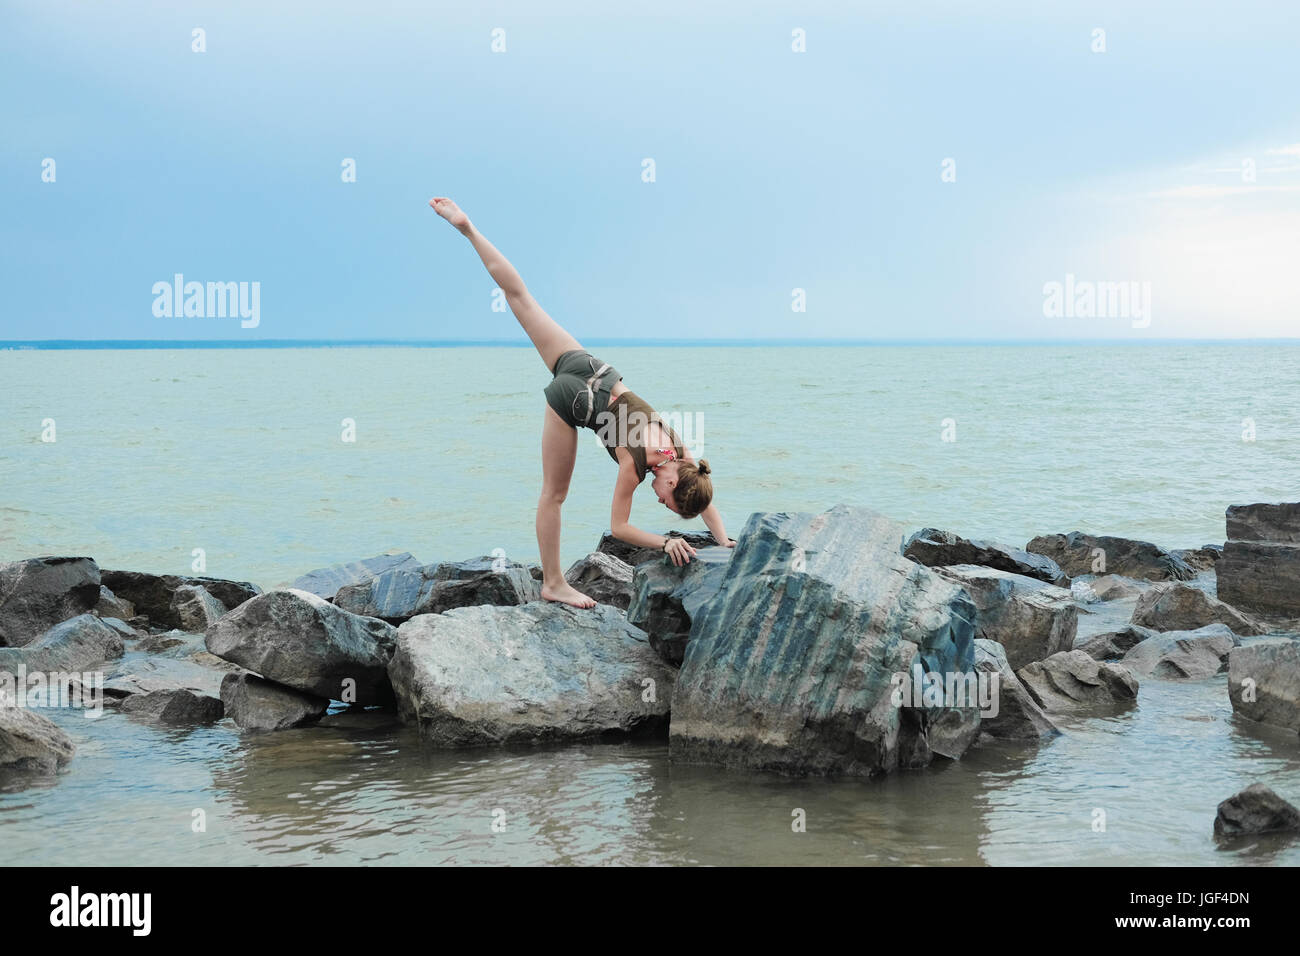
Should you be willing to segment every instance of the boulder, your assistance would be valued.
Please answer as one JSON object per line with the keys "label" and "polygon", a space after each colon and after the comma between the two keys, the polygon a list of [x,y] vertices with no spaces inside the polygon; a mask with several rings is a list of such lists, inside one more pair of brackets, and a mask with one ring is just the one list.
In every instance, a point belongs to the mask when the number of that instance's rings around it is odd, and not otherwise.
{"label": "boulder", "polygon": [[1234,605],[1251,611],[1295,617],[1300,615],[1300,544],[1234,540],[1225,542],[1223,555],[1216,567],[1218,597]]}
{"label": "boulder", "polygon": [[927,528],[913,534],[904,545],[904,556],[929,567],[960,565],[979,565],[1030,577],[1064,588],[1070,588],[1071,580],[1051,558],[995,542],[965,539],[950,532],[932,528]]}
{"label": "boulder", "polygon": [[1002,644],[1013,670],[1073,647],[1077,629],[1078,611],[1069,591],[1023,575],[975,565],[958,565],[936,568],[937,573],[964,586],[974,599],[977,612],[975,623],[978,637]]}
{"label": "boulder", "polygon": [[0,564],[0,647],[21,647],[33,641],[58,623],[93,610],[100,599],[101,576],[98,565],[89,557],[39,557]]}
{"label": "boulder", "polygon": [[566,740],[654,730],[667,723],[674,672],[655,655],[642,631],[628,624],[622,612],[605,604],[583,610],[556,603],[536,602],[517,607],[477,606],[415,617],[400,627],[390,673],[402,721],[416,724],[423,739],[438,747],[451,747]]}
{"label": "boulder", "polygon": [[1171,549],[1171,554],[1180,559],[1196,572],[1213,571],[1223,551],[1222,545],[1215,545],[1211,544],[1195,549]]}
{"label": "boulder", "polygon": [[1300,732],[1300,641],[1290,638],[1269,638],[1234,648],[1229,655],[1229,695],[1234,713],[1247,719]]}
{"label": "boulder", "polygon": [[997,675],[997,713],[991,717],[988,712],[982,712],[979,730],[999,739],[1036,740],[1058,736],[1060,730],[1029,693],[1010,667],[1004,648],[996,642],[984,639],[975,639],[975,668],[977,672]]}
{"label": "boulder", "polygon": [[1052,558],[1068,575],[1101,574],[1117,574],[1145,580],[1186,580],[1195,576],[1195,570],[1179,557],[1152,543],[1111,536],[1095,536],[1076,531],[1068,534],[1053,534],[1036,537],[1027,543],[1026,550]]}
{"label": "boulder", "polygon": [[137,613],[147,616],[150,622],[165,628],[185,628],[173,606],[173,600],[177,589],[186,586],[201,586],[229,611],[263,592],[256,585],[246,582],[238,582],[208,577],[187,576],[130,571],[104,570],[102,574],[103,583],[119,597],[132,602]]}
{"label": "boulder", "polygon": [[1087,587],[1091,590],[1097,601],[1102,602],[1107,602],[1124,599],[1142,594],[1152,586],[1147,582],[1137,580],[1119,575],[1102,575],[1086,582]]}
{"label": "boulder", "polygon": [[1174,631],[1193,630],[1212,624],[1221,624],[1241,635],[1259,635],[1267,632],[1267,628],[1223,601],[1213,597],[1199,588],[1180,583],[1172,583],[1152,588],[1139,597],[1131,619],[1132,624],[1160,631]]}
{"label": "boulder", "polygon": [[121,704],[121,711],[169,725],[191,725],[211,723],[221,719],[224,713],[223,701],[215,697],[197,694],[187,689],[153,691],[152,693],[132,695]]}
{"label": "boulder", "polygon": [[202,585],[182,585],[174,592],[171,604],[171,611],[179,622],[179,630],[191,632],[203,632],[227,612],[226,606],[215,598]]}
{"label": "boulder", "polygon": [[800,774],[873,775],[928,763],[935,751],[926,733],[932,724],[939,728],[935,742],[955,758],[977,735],[978,708],[916,707],[909,695],[896,696],[897,680],[918,671],[942,680],[974,671],[975,606],[965,589],[901,555],[906,528],[866,509],[840,505],[823,514],[752,514],[740,535],[721,589],[694,621],[674,695],[669,747],[671,760]]}
{"label": "boulder", "polygon": [[[222,680],[232,671],[202,664],[195,661],[160,658],[137,658],[119,663],[105,678],[103,690],[105,696],[122,700],[130,696],[164,691],[189,690],[200,696],[219,697]],[[232,666],[223,662],[227,668]]]}
{"label": "boulder", "polygon": [[1077,712],[1097,708],[1131,704],[1137,697],[1138,681],[1127,667],[1120,664],[1096,661],[1080,649],[1058,653],[1020,669],[1017,676],[1039,706],[1048,714]]}
{"label": "boulder", "polygon": [[209,628],[204,639],[209,652],[276,682],[321,697],[364,705],[386,703],[391,700],[387,669],[396,637],[396,628],[382,620],[348,613],[311,593],[294,589],[268,591],[237,607]]}
{"label": "boulder", "polygon": [[1222,839],[1257,834],[1300,831],[1300,810],[1282,798],[1264,784],[1255,783],[1219,804],[1214,825],[1214,835]]}
{"label": "boulder", "polygon": [[92,611],[102,618],[114,618],[124,621],[128,621],[137,614],[132,603],[117,597],[110,589],[101,585],[100,590],[100,597]]}
{"label": "boulder", "polygon": [[142,633],[128,623],[120,619],[105,616],[101,616],[100,619],[103,623],[115,631],[124,640],[140,640],[148,636],[147,633]]}
{"label": "boulder", "polygon": [[1134,647],[1141,642],[1159,633],[1150,629],[1130,625],[1120,630],[1102,633],[1094,635],[1076,648],[1096,660],[1101,661],[1121,659]]}
{"label": "boulder", "polygon": [[0,670],[15,672],[20,665],[28,671],[57,672],[84,671],[96,664],[123,656],[125,645],[119,631],[91,613],[87,612],[57,624],[36,640],[20,648],[0,648]]}
{"label": "boulder", "polygon": [[601,552],[593,552],[571,566],[565,575],[567,582],[599,603],[611,605],[626,611],[632,596],[632,566],[618,558]]}
{"label": "boulder", "polygon": [[283,730],[317,723],[326,713],[330,702],[325,698],[301,692],[247,673],[230,673],[224,678],[220,687],[220,699],[226,713],[242,730],[259,732]]}
{"label": "boulder", "polygon": [[346,586],[368,582],[378,575],[389,571],[418,569],[422,564],[409,552],[380,554],[370,558],[333,565],[308,572],[292,582],[289,587],[311,593],[331,602],[339,590]]}
{"label": "boulder", "polygon": [[732,548],[716,546],[698,549],[694,559],[679,568],[666,555],[657,561],[646,561],[636,566],[633,578],[633,596],[627,610],[629,622],[647,633],[651,645],[661,659],[675,666],[681,665],[694,620],[720,590],[732,557]]}
{"label": "boulder", "polygon": [[1226,625],[1215,623],[1200,628],[1176,631],[1158,632],[1138,643],[1125,654],[1120,662],[1137,675],[1166,679],[1204,679],[1216,675],[1226,667],[1228,655],[1239,642],[1239,638]]}
{"label": "boulder", "polygon": [[1226,511],[1226,537],[1231,540],[1248,541],[1262,541],[1300,545],[1300,502],[1262,503],[1229,506]]}
{"label": "boulder", "polygon": [[69,762],[75,752],[75,746],[70,737],[49,719],[26,708],[0,703],[0,768],[45,773],[52,773]]}
{"label": "boulder", "polygon": [[[658,559],[664,556],[661,549],[633,545],[614,537],[611,532],[605,531],[598,544],[597,551],[617,558],[634,567],[644,562]],[[684,539],[688,544],[697,549],[719,545],[709,533],[670,531],[662,533],[665,537]]]}
{"label": "boulder", "polygon": [[342,587],[334,598],[335,605],[354,614],[380,618],[395,625],[420,614],[439,613],[457,607],[483,605],[512,606],[540,600],[540,587],[525,565],[499,558],[487,557],[383,572],[369,581]]}

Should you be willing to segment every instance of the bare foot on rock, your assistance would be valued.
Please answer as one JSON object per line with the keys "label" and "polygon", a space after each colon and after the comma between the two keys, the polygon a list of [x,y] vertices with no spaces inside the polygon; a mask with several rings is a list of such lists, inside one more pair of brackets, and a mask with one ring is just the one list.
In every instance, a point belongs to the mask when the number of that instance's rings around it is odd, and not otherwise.
{"label": "bare foot on rock", "polygon": [[552,587],[544,585],[541,589],[541,595],[545,600],[567,604],[575,607],[587,609],[595,607],[598,603],[566,582],[556,587]]}

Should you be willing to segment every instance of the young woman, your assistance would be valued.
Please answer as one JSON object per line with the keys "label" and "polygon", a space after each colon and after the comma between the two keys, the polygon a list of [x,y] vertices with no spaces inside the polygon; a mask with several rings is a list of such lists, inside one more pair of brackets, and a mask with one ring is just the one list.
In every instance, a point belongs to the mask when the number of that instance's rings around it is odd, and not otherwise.
{"label": "young woman", "polygon": [[554,378],[544,391],[547,402],[542,438],[543,487],[537,508],[536,529],[543,570],[542,597],[586,609],[597,603],[567,583],[560,566],[561,506],[566,497],[576,457],[578,426],[595,430],[619,468],[611,510],[611,531],[617,538],[637,546],[661,549],[679,566],[689,562],[696,550],[683,540],[646,532],[629,524],[633,492],[649,472],[655,474],[651,487],[660,502],[683,518],[702,517],[716,542],[733,547],[712,498],[713,490],[707,461],[695,462],[674,431],[661,421],[654,409],[627,388],[616,370],[587,353],[580,344],[539,306],[512,265],[476,228],[452,200],[436,196],[428,204],[470,241]]}

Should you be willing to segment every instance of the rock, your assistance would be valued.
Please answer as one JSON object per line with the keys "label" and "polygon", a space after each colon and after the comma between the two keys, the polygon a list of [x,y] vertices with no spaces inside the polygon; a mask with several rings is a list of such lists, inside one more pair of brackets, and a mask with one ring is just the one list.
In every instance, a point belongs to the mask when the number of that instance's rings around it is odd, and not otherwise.
{"label": "rock", "polygon": [[525,565],[489,556],[475,559],[383,572],[369,581],[341,588],[334,598],[335,605],[354,614],[378,618],[396,624],[423,613],[439,613],[457,607],[483,605],[512,606],[540,600],[540,586],[532,577]]}
{"label": "rock", "polygon": [[190,725],[211,723],[221,719],[224,713],[223,701],[215,697],[197,694],[187,689],[161,690],[145,694],[132,695],[121,704],[121,711],[171,725]]}
{"label": "rock", "polygon": [[913,707],[908,696],[895,697],[896,679],[913,674],[913,664],[939,679],[973,672],[975,606],[963,588],[901,555],[905,527],[868,510],[840,505],[823,514],[753,514],[741,532],[720,592],[694,621],[674,695],[669,747],[671,760],[800,774],[872,775],[928,763],[934,751],[926,735],[929,724],[941,726],[936,742],[947,749],[971,744],[978,731],[978,709],[960,708],[955,729],[943,707]]}
{"label": "rock", "polygon": [[1229,540],[1225,543],[1223,556],[1216,566],[1218,597],[1233,605],[1250,611],[1277,614],[1294,617],[1300,616],[1300,545],[1285,543]]}
{"label": "rock", "polygon": [[[189,690],[200,696],[219,697],[222,680],[230,671],[192,661],[161,658],[139,658],[129,661],[124,661],[111,671],[105,679],[103,689],[105,696],[122,699],[135,695],[164,691]],[[232,666],[223,662],[227,668]]]}
{"label": "rock", "polygon": [[422,565],[410,552],[387,553],[356,561],[337,564],[311,571],[294,580],[289,587],[312,593],[328,601],[333,599],[341,587],[368,582],[380,573],[396,570],[414,570]]}
{"label": "rock", "polygon": [[141,639],[135,650],[143,653],[158,654],[170,651],[176,648],[185,646],[185,642],[179,638],[164,635],[150,635]]}
{"label": "rock", "polygon": [[1095,661],[1080,649],[1055,654],[1041,661],[1034,662],[1019,670],[1017,676],[1036,702],[1048,714],[1074,712],[1132,702],[1137,696],[1138,682],[1129,669],[1121,664]]}
{"label": "rock", "polygon": [[1218,622],[1241,635],[1256,635],[1266,633],[1268,628],[1248,617],[1230,605],[1193,586],[1179,583],[1173,583],[1153,588],[1140,596],[1131,619],[1131,623],[1161,631],[1193,630]]}
{"label": "rock", "polygon": [[241,729],[249,731],[277,731],[316,723],[326,714],[330,700],[314,695],[303,693],[247,673],[236,674],[232,673],[225,676],[220,688],[220,697],[226,713]]}
{"label": "rock", "polygon": [[959,565],[936,568],[937,573],[953,580],[966,588],[974,600],[977,609],[976,630],[979,637],[997,642],[1003,646],[1013,671],[1032,662],[1072,648],[1076,636],[1078,612],[1069,591],[1023,575],[975,565]]}
{"label": "rock", "polygon": [[24,707],[0,704],[0,768],[45,773],[52,773],[69,762],[75,752],[75,746],[70,737],[49,719]]}
{"label": "rock", "polygon": [[1004,648],[996,642],[984,639],[975,639],[975,670],[987,674],[997,674],[997,714],[992,716],[983,711],[979,727],[980,731],[1000,739],[1040,739],[1058,736],[1060,731],[1029,693],[1010,667]]}
{"label": "rock", "polygon": [[1165,549],[1151,543],[1112,536],[1095,536],[1076,531],[1068,534],[1055,534],[1036,537],[1027,543],[1026,550],[1052,558],[1068,575],[1101,574],[1117,574],[1145,580],[1186,580],[1195,576],[1195,570],[1184,561]]}
{"label": "rock", "polygon": [[1122,659],[1134,646],[1159,633],[1150,629],[1130,625],[1118,631],[1107,632],[1094,635],[1076,648],[1096,660],[1101,661]]}
{"label": "rock", "polygon": [[904,556],[930,567],[958,565],[979,565],[1030,577],[1064,588],[1070,588],[1071,580],[1053,560],[1045,556],[994,542],[967,540],[947,531],[931,528],[927,528],[913,534],[904,545]]}
{"label": "rock", "polygon": [[[664,556],[660,549],[633,545],[616,538],[607,530],[602,536],[597,547],[598,552],[611,555],[635,567],[644,562],[658,559]],[[720,546],[709,533],[671,531],[662,533],[667,537],[684,539],[688,544],[697,549],[713,546]]]}
{"label": "rock", "polygon": [[1223,549],[1221,545],[1206,545],[1198,549],[1172,549],[1171,554],[1180,559],[1196,572],[1210,571],[1214,569],[1222,553]]}
{"label": "rock", "polygon": [[1300,502],[1283,503],[1262,503],[1229,506],[1226,511],[1226,537],[1231,540],[1246,541],[1259,541],[1300,545]]}
{"label": "rock", "polygon": [[611,605],[626,611],[632,596],[632,566],[618,558],[601,552],[593,552],[571,566],[565,575],[567,582],[599,603]]}
{"label": "rock", "polygon": [[101,616],[100,619],[105,625],[111,628],[125,640],[138,640],[148,635],[142,633],[123,620],[111,617]]}
{"label": "rock", "polygon": [[1196,629],[1162,632],[1158,632],[1137,644],[1126,653],[1121,662],[1135,674],[1163,679],[1204,679],[1215,675],[1225,668],[1228,655],[1239,642],[1232,630],[1222,624],[1215,623]]}
{"label": "rock", "polygon": [[226,606],[215,598],[202,585],[182,585],[176,589],[172,597],[171,610],[179,622],[179,630],[191,632],[203,632],[227,612]]}
{"label": "rock", "polygon": [[101,573],[93,559],[86,557],[38,557],[0,564],[0,647],[21,647],[33,641],[58,623],[93,610],[100,599]]}
{"label": "rock", "polygon": [[204,640],[210,652],[273,681],[318,696],[363,705],[385,703],[391,700],[387,669],[396,637],[396,628],[376,618],[353,615],[308,592],[285,588],[264,593],[232,610],[208,629]]}
{"label": "rock", "polygon": [[1104,575],[1086,582],[1098,601],[1107,602],[1124,599],[1139,595],[1153,586],[1148,583],[1119,575]]}
{"label": "rock", "polygon": [[633,596],[628,608],[628,621],[647,633],[650,644],[663,660],[675,666],[681,665],[694,620],[706,604],[716,596],[720,589],[730,563],[732,549],[715,545],[697,550],[695,559],[678,568],[666,556],[657,561],[646,561],[636,566],[633,578]]}
{"label": "rock", "polygon": [[621,612],[605,604],[586,611],[545,601],[516,607],[476,606],[416,617],[400,626],[390,673],[402,721],[417,724],[422,737],[436,746],[449,747],[565,740],[660,729],[667,720],[674,674],[650,649],[645,634],[628,623]]}
{"label": "rock", "polygon": [[93,609],[94,613],[103,618],[115,618],[123,621],[127,621],[135,616],[135,609],[132,603],[119,598],[108,588],[101,585],[99,600]]}
{"label": "rock", "polygon": [[1215,837],[1226,838],[1267,833],[1300,831],[1300,810],[1282,798],[1264,784],[1255,783],[1219,804],[1214,825]]}
{"label": "rock", "polygon": [[173,607],[173,600],[177,589],[186,586],[201,586],[229,611],[263,592],[256,585],[246,582],[236,582],[216,578],[128,571],[104,570],[102,574],[103,583],[119,597],[131,601],[138,613],[147,616],[152,624],[168,628],[185,628]]}
{"label": "rock", "polygon": [[15,672],[20,665],[30,672],[80,672],[105,661],[121,658],[125,648],[122,636],[118,631],[91,613],[87,612],[57,624],[36,640],[20,648],[0,648],[0,670]]}
{"label": "rock", "polygon": [[1274,638],[1261,640],[1235,648],[1229,653],[1229,695],[1234,712],[1247,719],[1300,732],[1300,642],[1290,638]]}

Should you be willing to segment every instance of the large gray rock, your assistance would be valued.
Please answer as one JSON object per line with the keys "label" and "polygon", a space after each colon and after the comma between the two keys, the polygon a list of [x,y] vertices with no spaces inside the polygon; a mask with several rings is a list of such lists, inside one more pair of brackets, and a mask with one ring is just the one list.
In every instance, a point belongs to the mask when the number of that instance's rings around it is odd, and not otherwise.
{"label": "large gray rock", "polygon": [[1215,623],[1197,629],[1157,632],[1134,646],[1122,658],[1121,663],[1137,675],[1166,679],[1204,679],[1216,675],[1226,667],[1229,653],[1239,644],[1239,638],[1226,625]]}
{"label": "large gray rock", "polygon": [[103,618],[112,618],[127,621],[136,615],[134,605],[130,602],[117,597],[110,589],[101,585],[99,599],[92,612]]}
{"label": "large gray rock", "polygon": [[1290,638],[1269,638],[1234,648],[1229,655],[1229,695],[1234,713],[1247,719],[1300,732],[1300,641]]}
{"label": "large gray rock", "polygon": [[289,589],[270,591],[247,602],[225,615],[205,633],[206,648],[212,653],[278,683],[322,697],[363,705],[385,703],[391,700],[387,669],[396,637],[396,628],[379,619],[351,614],[308,592]]}
{"label": "large gray rock", "polygon": [[1130,625],[1117,631],[1104,632],[1094,635],[1074,648],[1099,661],[1120,660],[1136,645],[1160,633],[1147,628]]}
{"label": "large gray rock", "polygon": [[1120,600],[1139,595],[1155,586],[1147,582],[1125,577],[1121,575],[1103,575],[1084,582],[1097,602],[1106,602]]}
{"label": "large gray rock", "polygon": [[[661,549],[640,546],[627,543],[613,536],[611,532],[605,531],[598,544],[597,551],[618,558],[634,567],[645,562],[661,559],[664,555]],[[709,533],[674,531],[663,532],[664,537],[681,538],[696,549],[720,545]]]}
{"label": "large gray rock", "polygon": [[[222,681],[232,670],[201,664],[195,661],[160,658],[137,658],[119,663],[105,678],[103,690],[105,696],[122,700],[131,696],[165,691],[188,690],[200,696],[219,697]],[[223,661],[225,668],[234,667]]]}
{"label": "large gray rock", "polygon": [[1070,576],[1089,574],[1117,574],[1145,580],[1189,580],[1197,573],[1187,562],[1167,550],[1152,543],[1111,536],[1095,536],[1076,531],[1068,534],[1055,534],[1036,537],[1027,543],[1026,550],[1050,557]]}
{"label": "large gray rock", "polygon": [[1287,543],[1229,540],[1225,542],[1223,555],[1216,567],[1218,596],[1223,600],[1249,611],[1293,617],[1300,616],[1300,545]]}
{"label": "large gray rock", "polygon": [[1139,597],[1131,619],[1132,624],[1160,631],[1174,631],[1193,630],[1212,624],[1222,624],[1239,635],[1256,635],[1266,633],[1268,629],[1230,605],[1210,595],[1199,588],[1180,583],[1171,583],[1152,588]]}
{"label": "large gray rock", "polygon": [[86,557],[38,557],[0,564],[0,647],[20,647],[30,643],[58,623],[93,610],[100,599],[101,575],[93,559]]}
{"label": "large gray rock", "polygon": [[1071,648],[1077,632],[1078,610],[1069,591],[1023,575],[975,565],[958,565],[936,568],[936,572],[964,586],[974,599],[977,611],[975,623],[978,637],[1002,644],[1013,670]]}
{"label": "large gray rock", "polygon": [[1169,552],[1197,572],[1214,570],[1218,561],[1222,556],[1223,547],[1216,544],[1194,549],[1174,549]]}
{"label": "large gray rock", "polygon": [[953,758],[978,732],[978,709],[912,706],[895,696],[896,675],[910,675],[915,663],[926,676],[964,675],[973,672],[975,606],[963,588],[901,555],[906,528],[873,512],[840,505],[823,514],[754,514],[742,530],[721,590],[694,622],[674,696],[669,752],[672,760],[801,774],[871,775],[928,763],[934,750],[927,735],[930,725],[939,727],[935,740]]}
{"label": "large gray rock", "polygon": [[992,716],[983,712],[979,727],[980,731],[999,739],[1036,740],[1058,736],[1060,730],[1029,693],[1010,667],[1004,648],[996,642],[978,638],[975,642],[975,667],[977,672],[997,675],[997,713]]}
{"label": "large gray rock", "polygon": [[564,576],[567,582],[599,603],[606,604],[626,610],[632,598],[633,582],[633,569],[631,565],[611,555],[600,552],[593,552],[573,564]]}
{"label": "large gray rock", "polygon": [[1264,784],[1255,783],[1219,804],[1214,825],[1214,836],[1221,838],[1230,838],[1258,834],[1288,832],[1300,832],[1300,810],[1285,800]]}
{"label": "large gray rock", "polygon": [[1069,713],[1131,704],[1137,697],[1139,683],[1129,669],[1121,664],[1095,661],[1080,649],[1055,654],[1044,660],[1031,663],[1017,672],[1020,681],[1043,710],[1048,713]]}
{"label": "large gray rock", "polygon": [[675,666],[681,665],[694,620],[721,589],[732,555],[732,549],[719,546],[698,549],[695,558],[680,567],[663,555],[659,561],[646,561],[636,566],[633,581],[634,593],[628,609],[628,621],[647,633],[651,645],[663,660]]}
{"label": "large gray rock", "polygon": [[258,732],[283,730],[313,724],[319,721],[326,713],[330,702],[325,698],[301,692],[247,673],[232,673],[225,676],[220,687],[220,699],[227,715],[243,730]]}
{"label": "large gray rock", "polygon": [[132,695],[121,704],[121,712],[128,713],[164,724],[182,726],[211,723],[221,719],[225,710],[220,699],[212,696],[197,694],[187,689],[153,691],[147,694]]}
{"label": "large gray rock", "polygon": [[75,752],[75,746],[70,737],[49,719],[26,708],[0,702],[0,768],[45,773],[52,773],[70,761]]}
{"label": "large gray rock", "polygon": [[623,613],[605,604],[584,611],[561,604],[537,602],[517,607],[474,606],[414,618],[401,626],[390,673],[402,720],[417,724],[422,737],[436,746],[446,747],[565,740],[662,728],[668,717],[674,672],[654,654],[643,632],[627,623]]}
{"label": "large gray rock", "polygon": [[458,607],[482,605],[512,606],[540,600],[540,586],[525,565],[499,558],[486,556],[465,561],[446,562],[409,569],[386,571],[365,582],[340,588],[334,599],[335,605],[354,614],[378,618],[397,624],[424,613],[438,613]]}
{"label": "large gray rock", "polygon": [[904,545],[904,556],[930,567],[961,565],[979,565],[1030,577],[1064,588],[1070,588],[1071,579],[1051,558],[995,542],[979,540],[968,540],[950,532],[927,527],[913,534]]}
{"label": "large gray rock", "polygon": [[202,585],[182,585],[174,591],[171,607],[172,611],[179,622],[179,629],[191,632],[203,632],[227,612],[226,606],[215,598]]}
{"label": "large gray rock", "polygon": [[28,671],[57,672],[85,671],[93,665],[122,657],[125,647],[123,638],[117,629],[91,613],[84,613],[53,626],[38,639],[20,648],[0,648],[0,670],[14,672],[21,665]]}
{"label": "large gray rock", "polygon": [[260,588],[248,582],[237,582],[217,578],[116,570],[106,570],[102,572],[102,583],[111,589],[118,597],[131,602],[138,614],[147,616],[151,624],[172,628],[184,629],[183,623],[173,605],[176,590],[185,586],[201,586],[228,610],[239,606],[262,592]]}
{"label": "large gray rock", "polygon": [[1300,545],[1300,502],[1262,503],[1229,506],[1226,511],[1226,537],[1231,540],[1250,541],[1262,541]]}
{"label": "large gray rock", "polygon": [[368,582],[381,573],[396,570],[413,570],[421,567],[421,563],[409,552],[387,553],[356,561],[337,564],[311,571],[294,580],[290,587],[312,593],[326,600],[332,600],[340,589],[346,586]]}

